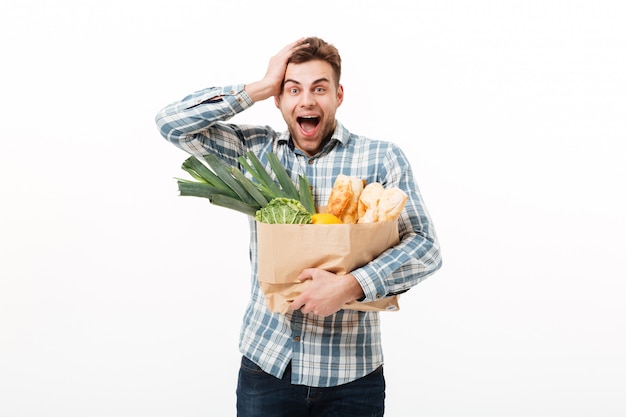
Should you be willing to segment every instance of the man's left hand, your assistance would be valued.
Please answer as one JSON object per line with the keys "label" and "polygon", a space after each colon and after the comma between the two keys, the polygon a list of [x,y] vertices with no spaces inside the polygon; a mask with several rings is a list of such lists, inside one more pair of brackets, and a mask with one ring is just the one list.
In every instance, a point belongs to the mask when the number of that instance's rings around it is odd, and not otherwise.
{"label": "man's left hand", "polygon": [[323,316],[327,316],[335,313],[340,310],[345,303],[364,297],[363,291],[360,285],[354,276],[350,274],[344,275],[339,275],[317,268],[310,268],[302,271],[298,278],[302,282],[308,280],[312,281],[309,285],[299,296],[295,298],[290,307],[293,311],[299,309],[305,314],[310,313]]}

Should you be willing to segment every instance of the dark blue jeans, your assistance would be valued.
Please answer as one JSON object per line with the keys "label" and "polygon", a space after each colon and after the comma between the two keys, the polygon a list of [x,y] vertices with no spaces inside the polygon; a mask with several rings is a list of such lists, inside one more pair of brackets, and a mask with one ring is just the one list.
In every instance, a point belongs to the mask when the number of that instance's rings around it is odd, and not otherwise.
{"label": "dark blue jeans", "polygon": [[353,382],[339,386],[318,388],[291,384],[291,366],[288,367],[281,380],[264,372],[254,363],[243,356],[241,364],[237,389],[237,417],[312,417],[318,416],[331,417],[382,417],[384,413],[385,383],[382,366],[370,374]]}

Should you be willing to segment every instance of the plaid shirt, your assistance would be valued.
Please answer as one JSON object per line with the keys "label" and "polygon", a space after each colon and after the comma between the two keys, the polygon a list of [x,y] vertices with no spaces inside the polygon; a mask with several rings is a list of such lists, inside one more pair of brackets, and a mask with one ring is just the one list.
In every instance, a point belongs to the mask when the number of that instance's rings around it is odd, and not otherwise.
{"label": "plaid shirt", "polygon": [[[225,123],[232,117],[254,104],[241,85],[220,88],[210,88],[196,92],[164,108],[156,117],[156,122],[164,138],[188,153],[197,155],[216,154],[228,164],[239,166],[237,157],[251,149],[267,167],[267,152],[275,153],[295,181],[299,173],[307,177],[313,188],[314,201],[318,207],[326,204],[336,176],[340,173],[365,179],[367,183],[379,182],[386,187],[399,187],[410,196],[399,221],[400,243],[366,265],[351,272],[362,286],[367,301],[404,292],[438,270],[441,265],[439,246],[434,229],[415,182],[409,163],[401,150],[392,143],[370,139],[350,133],[338,122],[331,139],[317,155],[310,158],[294,147],[288,132],[280,133],[267,126],[238,125]],[[342,310],[328,317],[301,314],[299,310],[283,315],[268,311],[257,278],[257,249],[255,220],[250,216],[251,298],[245,313],[240,338],[240,351],[268,373],[280,378],[290,360],[292,364],[292,383],[320,387],[341,385],[366,375],[383,364],[379,313]]]}

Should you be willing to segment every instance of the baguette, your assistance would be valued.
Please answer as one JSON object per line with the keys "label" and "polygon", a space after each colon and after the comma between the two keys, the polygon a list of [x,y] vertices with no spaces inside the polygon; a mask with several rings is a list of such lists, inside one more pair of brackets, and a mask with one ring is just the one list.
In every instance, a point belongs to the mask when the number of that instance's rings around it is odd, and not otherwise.
{"label": "baguette", "polygon": [[378,221],[377,207],[382,193],[384,191],[384,187],[378,181],[365,186],[359,198],[358,209],[358,223],[369,223]]}
{"label": "baguette", "polygon": [[382,184],[375,182],[365,185],[365,181],[356,177],[339,174],[336,178],[328,200],[326,211],[338,217],[344,224],[367,223],[390,220],[399,217],[408,199],[408,194],[396,187],[384,188]]}
{"label": "baguette", "polygon": [[328,202],[326,212],[330,213],[341,219],[344,224],[352,224],[357,223],[358,217],[358,201],[364,187],[364,182],[360,179],[342,174],[339,174],[335,180]]}
{"label": "baguette", "polygon": [[382,221],[391,220],[399,217],[408,199],[408,195],[400,189],[395,187],[385,189],[381,194],[377,209],[378,221]]}

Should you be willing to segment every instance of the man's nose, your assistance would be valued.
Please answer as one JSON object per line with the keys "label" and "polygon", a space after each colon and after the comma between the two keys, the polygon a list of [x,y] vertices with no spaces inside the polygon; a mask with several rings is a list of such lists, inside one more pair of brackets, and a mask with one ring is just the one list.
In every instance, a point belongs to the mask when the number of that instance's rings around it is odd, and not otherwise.
{"label": "man's nose", "polygon": [[314,104],[315,104],[315,98],[313,93],[308,91],[303,91],[300,97],[300,105],[303,106],[310,106]]}

